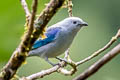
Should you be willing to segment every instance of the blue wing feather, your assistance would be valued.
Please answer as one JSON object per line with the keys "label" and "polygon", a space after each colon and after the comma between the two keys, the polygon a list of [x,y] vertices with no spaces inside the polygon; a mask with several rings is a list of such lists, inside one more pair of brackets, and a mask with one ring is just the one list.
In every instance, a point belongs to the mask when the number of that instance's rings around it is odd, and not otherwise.
{"label": "blue wing feather", "polygon": [[36,41],[35,42],[32,48],[33,49],[35,49],[43,46],[55,40],[57,33],[59,32],[61,28],[59,27],[55,27],[57,28],[52,28],[48,29],[45,35],[48,37],[42,40],[40,39]]}

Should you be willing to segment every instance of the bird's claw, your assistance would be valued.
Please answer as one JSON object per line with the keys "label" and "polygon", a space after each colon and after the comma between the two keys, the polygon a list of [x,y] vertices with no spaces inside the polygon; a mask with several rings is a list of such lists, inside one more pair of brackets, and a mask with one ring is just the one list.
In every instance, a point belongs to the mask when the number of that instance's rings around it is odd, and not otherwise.
{"label": "bird's claw", "polygon": [[56,57],[57,60],[67,62],[65,63],[69,62],[67,60],[62,58]]}

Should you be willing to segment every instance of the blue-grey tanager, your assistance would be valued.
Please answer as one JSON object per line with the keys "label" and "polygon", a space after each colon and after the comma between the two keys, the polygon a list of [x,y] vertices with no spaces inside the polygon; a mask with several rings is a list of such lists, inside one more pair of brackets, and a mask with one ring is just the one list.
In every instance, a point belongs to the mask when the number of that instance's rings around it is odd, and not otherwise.
{"label": "blue-grey tanager", "polygon": [[84,26],[88,26],[88,24],[81,19],[77,17],[69,17],[65,19],[47,28],[47,30],[45,34],[48,37],[44,39],[39,38],[37,41],[36,40],[33,46],[31,51],[29,52],[28,56],[38,56],[45,59],[46,61],[52,65],[54,65],[53,63],[48,60],[48,58],[55,58],[63,53],[69,48],[75,37],[78,31]]}

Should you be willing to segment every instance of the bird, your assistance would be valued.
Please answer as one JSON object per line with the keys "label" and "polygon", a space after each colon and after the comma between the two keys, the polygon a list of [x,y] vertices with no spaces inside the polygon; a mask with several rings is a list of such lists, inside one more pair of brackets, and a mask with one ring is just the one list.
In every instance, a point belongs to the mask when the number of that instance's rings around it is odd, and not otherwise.
{"label": "bird", "polygon": [[45,32],[46,37],[47,38],[43,39],[41,37],[36,40],[33,45],[31,50],[29,51],[28,56],[29,57],[33,56],[37,56],[42,58],[50,64],[54,66],[55,64],[51,62],[48,58],[55,58],[60,55],[64,53],[71,45],[75,37],[79,31],[83,26],[88,26],[88,23],[87,23],[80,18],[78,17],[70,17],[66,18],[63,20],[47,28],[46,33]]}

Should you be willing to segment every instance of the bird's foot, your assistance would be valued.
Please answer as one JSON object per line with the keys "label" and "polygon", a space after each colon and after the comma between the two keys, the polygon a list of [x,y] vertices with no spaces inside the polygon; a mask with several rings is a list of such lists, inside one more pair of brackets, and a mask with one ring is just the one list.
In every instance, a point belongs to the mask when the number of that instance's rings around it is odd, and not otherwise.
{"label": "bird's foot", "polygon": [[65,63],[69,64],[73,66],[76,66],[76,63],[69,58],[68,57],[68,61],[67,59],[63,59],[63,58],[56,57],[57,60],[67,62]]}
{"label": "bird's foot", "polygon": [[56,57],[57,60],[62,61],[69,62],[67,60],[62,58]]}

